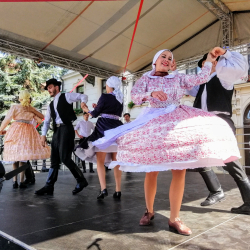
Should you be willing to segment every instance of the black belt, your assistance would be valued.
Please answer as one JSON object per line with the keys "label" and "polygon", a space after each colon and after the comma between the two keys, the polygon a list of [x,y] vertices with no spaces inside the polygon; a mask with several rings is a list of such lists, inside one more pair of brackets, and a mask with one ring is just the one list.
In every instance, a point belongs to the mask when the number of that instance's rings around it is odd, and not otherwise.
{"label": "black belt", "polygon": [[56,127],[65,126],[67,125],[63,123],[59,123],[61,124],[56,124]]}

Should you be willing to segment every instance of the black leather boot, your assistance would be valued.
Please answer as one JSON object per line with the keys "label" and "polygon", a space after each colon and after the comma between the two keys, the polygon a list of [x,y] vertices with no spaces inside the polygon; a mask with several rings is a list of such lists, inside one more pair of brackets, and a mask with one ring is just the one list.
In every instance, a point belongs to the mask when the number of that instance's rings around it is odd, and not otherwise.
{"label": "black leather boot", "polygon": [[88,185],[88,183],[80,169],[75,165],[75,166],[70,168],[70,170],[73,175],[76,179],[77,181],[77,185],[76,185],[74,190],[72,192],[73,196],[74,195],[78,193],[83,190],[83,188],[87,187]]}
{"label": "black leather boot", "polygon": [[211,168],[207,169],[206,168],[202,168],[199,172],[204,180],[209,191],[210,192],[208,196],[200,205],[203,206],[209,206],[217,203],[218,202],[219,202],[226,198],[222,189],[219,181],[218,178],[214,172]]}
{"label": "black leather boot", "polygon": [[250,182],[248,178],[243,181],[239,180],[236,181],[236,182],[241,194],[244,204],[237,208],[232,208],[231,211],[232,213],[243,214],[250,215]]}
{"label": "black leather boot", "polygon": [[57,180],[58,174],[58,169],[50,168],[48,174],[46,183],[44,187],[39,190],[35,191],[35,194],[38,195],[45,195],[43,194],[53,195],[54,189],[54,184]]}
{"label": "black leather boot", "polygon": [[89,162],[89,172],[91,173],[95,173],[95,171],[93,169],[93,163]]}
{"label": "black leather boot", "polygon": [[26,179],[25,178],[24,184],[35,184],[35,175],[32,167],[29,161],[26,163],[30,165],[29,166],[25,171],[25,175]]}

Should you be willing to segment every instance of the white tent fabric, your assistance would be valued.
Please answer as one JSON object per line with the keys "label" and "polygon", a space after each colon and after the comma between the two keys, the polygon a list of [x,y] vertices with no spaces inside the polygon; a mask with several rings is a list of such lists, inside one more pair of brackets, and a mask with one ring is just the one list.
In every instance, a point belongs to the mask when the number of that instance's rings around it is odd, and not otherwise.
{"label": "white tent fabric", "polygon": [[234,27],[235,25],[234,32],[234,45],[238,45],[248,43],[250,43],[250,13],[240,13],[234,15]]}
{"label": "white tent fabric", "polygon": [[[0,2],[0,39],[10,41],[52,54],[118,73],[123,72],[131,40],[140,0],[125,0],[123,1],[78,1],[56,2]],[[143,6],[127,68],[131,72],[137,71],[149,64],[154,54],[158,51],[165,48],[174,49],[174,55],[177,61],[189,58],[207,51],[213,47],[221,45],[221,30],[220,21],[216,22],[217,17],[196,0],[144,0]],[[250,42],[250,30],[249,25],[250,13],[234,13],[234,45]],[[250,11],[250,1],[222,0],[231,11]]]}

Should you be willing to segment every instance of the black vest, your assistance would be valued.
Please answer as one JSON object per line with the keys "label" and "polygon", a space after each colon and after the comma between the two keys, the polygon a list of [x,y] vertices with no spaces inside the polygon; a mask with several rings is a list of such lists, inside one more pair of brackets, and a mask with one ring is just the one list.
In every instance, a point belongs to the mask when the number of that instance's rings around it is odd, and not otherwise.
{"label": "black vest", "polygon": [[232,116],[232,103],[231,105],[234,88],[231,90],[227,90],[222,86],[220,81],[218,77],[214,76],[210,81],[204,84],[200,85],[200,87],[196,97],[194,103],[193,107],[201,109],[201,99],[204,88],[206,85],[207,97],[207,108],[209,112],[216,111],[226,112],[230,113],[230,116]]}
{"label": "black vest", "polygon": [[[62,121],[65,125],[72,125],[72,122],[76,120],[77,118],[73,109],[73,104],[69,104],[66,99],[65,94],[66,93],[62,93],[59,98],[57,106],[57,110]],[[56,114],[54,109],[53,100],[50,104],[51,115],[53,122],[53,129],[55,132],[56,128],[56,124],[55,120],[56,118]]]}

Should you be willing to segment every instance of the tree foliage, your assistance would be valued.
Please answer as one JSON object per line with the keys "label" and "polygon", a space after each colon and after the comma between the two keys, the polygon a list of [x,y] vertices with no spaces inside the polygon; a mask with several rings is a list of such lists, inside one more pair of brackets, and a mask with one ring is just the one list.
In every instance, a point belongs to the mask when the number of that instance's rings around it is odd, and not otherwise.
{"label": "tree foliage", "polygon": [[12,103],[18,103],[18,96],[20,91],[24,89],[28,89],[30,91],[32,99],[32,105],[37,108],[41,109],[43,105],[50,101],[50,98],[47,92],[43,90],[43,85],[47,80],[51,78],[55,78],[59,79],[67,70],[58,67],[43,63],[38,64],[32,60],[8,54],[0,54],[0,120],[2,120],[9,109]]}

